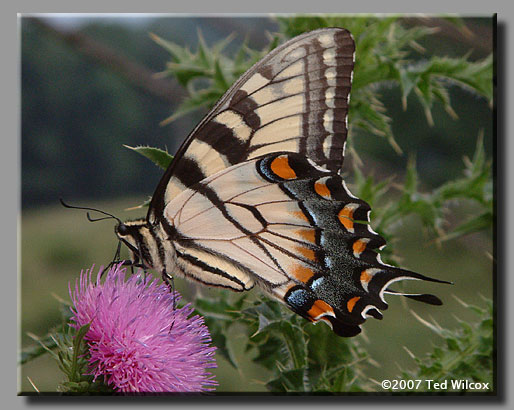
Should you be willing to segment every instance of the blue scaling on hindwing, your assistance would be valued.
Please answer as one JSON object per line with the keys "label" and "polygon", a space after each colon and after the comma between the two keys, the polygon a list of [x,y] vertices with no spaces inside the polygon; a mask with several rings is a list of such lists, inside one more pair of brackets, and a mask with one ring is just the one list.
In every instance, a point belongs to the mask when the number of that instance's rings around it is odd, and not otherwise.
{"label": "blue scaling on hindwing", "polygon": [[321,277],[315,278],[315,279],[311,281],[311,286],[310,284],[311,289],[315,292],[322,288],[325,279],[322,275]]}
{"label": "blue scaling on hindwing", "polygon": [[301,314],[307,312],[314,302],[316,298],[312,292],[310,292],[304,288],[298,286],[289,290],[285,295],[285,299],[288,305],[296,312]]}

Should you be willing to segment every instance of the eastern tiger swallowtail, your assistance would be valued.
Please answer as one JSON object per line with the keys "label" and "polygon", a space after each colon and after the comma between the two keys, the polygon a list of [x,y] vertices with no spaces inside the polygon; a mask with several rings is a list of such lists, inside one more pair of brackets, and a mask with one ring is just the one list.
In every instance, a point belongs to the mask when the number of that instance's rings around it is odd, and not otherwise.
{"label": "eastern tiger swallowtail", "polygon": [[[151,201],[146,218],[118,224],[115,234],[129,247],[133,264],[141,263],[165,276],[178,274],[208,285],[243,291],[253,288],[255,284],[298,314],[313,322],[323,320],[340,336],[355,336],[368,316],[381,319],[380,310],[388,308],[383,293],[399,293],[387,289],[394,282],[406,279],[441,281],[383,263],[375,249],[385,247],[385,240],[369,226],[370,205],[351,194],[340,175],[348,129],[347,118],[353,72],[355,45],[350,32],[339,27],[313,31],[296,37],[277,48],[248,70],[223,96],[215,106],[186,139],[159,183]],[[437,305],[442,303],[436,296],[424,294],[402,294],[413,299]]]}

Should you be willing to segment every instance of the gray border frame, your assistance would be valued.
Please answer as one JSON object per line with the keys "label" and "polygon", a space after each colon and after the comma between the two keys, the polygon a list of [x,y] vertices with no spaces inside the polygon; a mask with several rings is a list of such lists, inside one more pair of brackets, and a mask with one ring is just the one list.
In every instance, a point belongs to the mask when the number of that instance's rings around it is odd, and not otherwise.
{"label": "gray border frame", "polygon": [[92,0],[76,5],[60,0],[49,0],[43,4],[32,1],[24,1],[2,7],[2,19],[6,20],[2,26],[2,49],[5,54],[2,77],[3,117],[8,120],[4,133],[2,155],[2,187],[8,187],[3,204],[6,230],[3,236],[2,256],[8,256],[3,287],[2,307],[4,334],[2,345],[2,380],[4,403],[10,408],[25,408],[31,406],[88,405],[92,403],[103,408],[110,408],[114,405],[144,406],[149,404],[174,405],[214,406],[234,404],[255,408],[274,403],[281,406],[314,405],[319,402],[332,407],[359,404],[384,407],[396,406],[400,404],[456,407],[492,405],[506,406],[512,403],[512,395],[509,391],[510,371],[514,368],[513,357],[508,348],[513,340],[513,323],[509,314],[514,310],[512,300],[506,296],[514,292],[512,275],[514,271],[514,253],[509,252],[510,232],[514,231],[513,217],[507,211],[514,208],[512,184],[508,184],[514,173],[514,162],[506,160],[514,155],[514,149],[509,137],[511,117],[508,101],[514,90],[507,76],[512,66],[512,53],[508,53],[512,35],[511,27],[513,15],[512,6],[503,1],[490,0],[479,4],[456,2],[451,4],[438,0],[419,2],[404,0],[353,2],[287,0],[279,3],[266,0],[253,5],[234,0],[220,0],[210,3],[200,0],[190,0],[176,4],[171,1],[144,2],[144,10],[154,13],[215,14],[225,13],[252,14],[267,14],[271,12],[318,12],[360,13],[395,12],[410,13],[422,11],[428,13],[452,12],[466,15],[498,13],[499,36],[497,49],[499,90],[497,97],[498,112],[497,181],[498,218],[497,255],[499,261],[498,270],[505,283],[499,284],[500,296],[498,328],[500,347],[504,348],[499,357],[499,386],[503,393],[498,397],[390,397],[350,397],[346,396],[333,398],[317,397],[256,397],[249,400],[245,397],[230,397],[170,398],[166,400],[134,398],[102,398],[16,397],[17,387],[17,378],[13,368],[16,364],[15,343],[17,335],[17,318],[13,313],[13,304],[19,299],[13,290],[17,285],[17,272],[19,241],[20,138],[19,133],[20,116],[19,69],[19,37],[16,13],[51,12],[113,12],[119,10],[126,12],[142,12],[141,3],[111,2]]}

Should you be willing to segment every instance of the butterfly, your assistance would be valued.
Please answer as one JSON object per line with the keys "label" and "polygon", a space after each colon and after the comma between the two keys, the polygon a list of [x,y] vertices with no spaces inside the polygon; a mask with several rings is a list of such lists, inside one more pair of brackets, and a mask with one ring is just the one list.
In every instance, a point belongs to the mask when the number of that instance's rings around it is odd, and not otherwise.
{"label": "butterfly", "polygon": [[351,33],[343,28],[327,28],[309,32],[294,38],[272,51],[240,77],[186,139],[160,181],[151,200],[146,218],[118,223],[115,230],[117,237],[129,248],[132,262],[160,272],[164,279],[173,275],[183,276],[206,285],[243,292],[256,286],[311,322],[325,321],[338,336],[357,336],[367,317],[382,318],[381,310],[388,308],[383,294],[394,293],[434,305],[443,304],[436,296],[425,294],[406,294],[388,290],[391,283],[411,279],[448,283],[383,263],[377,250],[385,247],[385,240],[370,227],[370,206],[350,192],[340,174],[348,131],[347,118],[354,64],[355,46]]}

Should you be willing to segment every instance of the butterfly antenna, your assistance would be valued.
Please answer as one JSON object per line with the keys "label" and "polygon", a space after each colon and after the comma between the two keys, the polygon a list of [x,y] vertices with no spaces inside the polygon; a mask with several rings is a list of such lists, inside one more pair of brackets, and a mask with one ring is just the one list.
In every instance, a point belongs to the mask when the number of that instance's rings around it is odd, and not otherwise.
{"label": "butterfly antenna", "polygon": [[89,215],[89,211],[87,214],[87,217],[89,221],[93,222],[106,219],[110,219],[111,218],[116,220],[120,223],[123,223],[120,219],[113,215],[107,212],[98,209],[86,207],[82,207],[74,206],[68,204],[64,202],[62,198],[58,198],[63,206],[67,208],[98,212],[104,215],[106,215],[106,217],[98,218],[94,219]]}
{"label": "butterfly antenna", "polygon": [[[113,219],[113,217],[109,216],[101,217],[97,218],[93,218],[91,217],[89,212],[87,212],[87,218],[90,222],[94,222],[103,220],[108,219]],[[117,219],[116,217],[115,219]]]}

